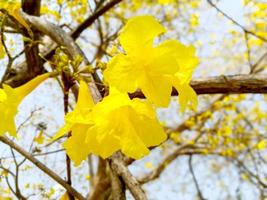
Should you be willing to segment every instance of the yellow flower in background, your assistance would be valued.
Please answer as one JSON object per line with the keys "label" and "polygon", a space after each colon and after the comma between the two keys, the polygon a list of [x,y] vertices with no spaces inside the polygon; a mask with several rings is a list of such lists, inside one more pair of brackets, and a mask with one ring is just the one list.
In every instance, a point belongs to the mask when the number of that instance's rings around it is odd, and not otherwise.
{"label": "yellow flower in background", "polygon": [[44,143],[45,139],[44,134],[44,130],[40,130],[40,131],[34,139],[35,142],[40,145]]}
{"label": "yellow flower in background", "polygon": [[166,139],[166,134],[156,118],[156,114],[150,104],[139,99],[130,100],[127,94],[122,94],[117,91],[112,89],[109,96],[105,97],[101,102],[95,105],[87,87],[86,83],[82,81],[80,84],[80,89],[77,104],[74,110],[65,116],[65,124],[54,137],[53,139],[56,139],[62,136],[69,131],[72,131],[71,137],[67,139],[63,145],[71,159],[72,159],[77,167],[91,152],[102,157],[102,158],[106,158],[113,154],[116,151],[120,150],[126,155],[136,159],[148,154],[149,150],[147,147],[158,145]]}
{"label": "yellow flower in background", "polygon": [[2,44],[1,42],[0,44],[0,59],[6,58],[5,57],[5,50],[3,45]]}
{"label": "yellow flower in background", "polygon": [[3,85],[3,89],[0,89],[0,108],[1,112],[0,119],[0,135],[2,135],[7,132],[12,136],[16,136],[16,128],[14,119],[18,111],[18,107],[22,100],[30,93],[41,83],[45,80],[50,76],[50,72],[42,75],[38,76],[27,83],[19,87],[15,88],[11,88],[11,87],[7,85]]}
{"label": "yellow flower in background", "polygon": [[21,3],[17,0],[0,0],[0,8],[3,9],[4,9],[11,13],[15,12],[15,10],[19,10],[21,6]]}
{"label": "yellow flower in background", "polygon": [[20,14],[21,2],[17,0],[0,0],[0,9],[4,9],[17,20],[20,24],[26,28],[29,34],[32,34],[31,28],[30,27],[23,18]]}
{"label": "yellow flower in background", "polygon": [[[141,4],[146,2],[146,1],[142,0],[134,0],[132,1],[135,8],[139,8],[141,5]],[[173,3],[176,1],[174,0],[158,0],[158,3],[161,4],[166,4]],[[150,1],[147,1],[147,3],[148,2]]]}
{"label": "yellow flower in background", "polygon": [[113,57],[107,65],[107,68],[104,72],[104,79],[108,82],[110,86],[115,87],[122,92],[135,92],[139,87],[149,101],[160,107],[165,107],[169,105],[172,88],[173,85],[178,91],[180,95],[179,100],[183,111],[190,102],[195,108],[197,103],[197,97],[194,91],[189,84],[193,71],[198,63],[198,59],[195,55],[195,49],[191,46],[186,46],[175,40],[168,40],[161,43],[157,46],[154,45],[154,39],[159,35],[165,32],[165,28],[154,18],[151,16],[138,16],[129,20],[119,35],[119,40],[121,45],[125,51],[125,54],[121,53]]}
{"label": "yellow flower in background", "polygon": [[176,1],[174,0],[158,0],[158,3],[163,4],[174,3]]}

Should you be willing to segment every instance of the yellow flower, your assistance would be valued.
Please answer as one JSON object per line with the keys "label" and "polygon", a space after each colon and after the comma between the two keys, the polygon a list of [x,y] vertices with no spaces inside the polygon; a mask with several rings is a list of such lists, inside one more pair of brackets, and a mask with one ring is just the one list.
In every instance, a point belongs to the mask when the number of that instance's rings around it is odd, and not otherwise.
{"label": "yellow flower", "polygon": [[86,137],[86,133],[89,127],[91,127],[93,123],[90,118],[92,107],[93,109],[94,103],[91,95],[89,92],[87,84],[83,81],[81,81],[77,103],[75,108],[72,112],[68,113],[65,117],[65,124],[58,132],[53,138],[53,140],[61,137],[67,133],[67,132],[71,131],[71,137],[67,139],[67,140],[63,145],[67,152],[69,156],[74,162],[76,166],[80,164],[86,158],[90,152],[90,148],[86,142],[85,143]]}
{"label": "yellow flower", "polygon": [[0,44],[0,59],[3,59],[5,56],[5,50],[3,45],[2,44],[1,42]]}
{"label": "yellow flower", "polygon": [[31,28],[30,27],[23,18],[20,14],[20,11],[21,5],[20,1],[16,0],[0,0],[0,9],[4,9],[17,20],[20,24],[26,28],[29,34],[32,34]]}
{"label": "yellow flower", "polygon": [[3,85],[3,89],[0,89],[0,108],[1,112],[0,119],[1,117],[0,126],[0,135],[2,135],[7,132],[12,136],[16,136],[16,128],[15,124],[14,119],[18,111],[18,107],[22,100],[30,93],[41,83],[45,80],[50,76],[50,72],[42,75],[38,76],[27,83],[19,87],[15,88],[14,89],[7,85]]}
{"label": "yellow flower", "polygon": [[[140,7],[142,3],[146,3],[144,1],[140,0],[133,0],[133,4],[135,8],[139,8]],[[173,3],[176,1],[174,0],[158,0],[158,3],[161,4],[166,4]]]}
{"label": "yellow flower", "polygon": [[106,97],[99,103],[95,106],[86,84],[83,80],[80,84],[80,89],[77,104],[73,112],[67,114],[65,118],[65,126],[55,135],[53,139],[59,138],[69,131],[72,131],[72,134],[63,145],[71,159],[72,159],[77,167],[83,160],[87,158],[88,154],[93,153],[106,159],[116,151],[120,150],[127,155],[133,158],[137,159],[149,153],[149,149],[147,147],[158,145],[166,139],[166,135],[156,118],[155,112],[149,103],[136,99],[130,100],[127,94],[123,94],[111,88],[110,95]]}
{"label": "yellow flower", "polygon": [[157,106],[164,107],[168,105],[170,101],[172,86],[176,87],[180,94],[180,100],[182,111],[190,101],[196,107],[197,96],[189,84],[193,71],[198,61],[195,55],[194,47],[190,46],[186,46],[175,40],[168,40],[161,43],[157,46],[153,44],[155,37],[165,32],[165,29],[157,20],[150,16],[138,16],[129,20],[119,36],[119,40],[126,54],[118,54],[110,60],[104,73],[104,78],[111,86],[115,87],[122,92],[135,92],[139,87],[146,97]]}
{"label": "yellow flower", "polygon": [[20,2],[17,0],[0,0],[0,8],[3,9],[4,9],[12,13],[14,10],[18,10],[21,6],[20,7]]}
{"label": "yellow flower", "polygon": [[125,154],[130,157],[138,159],[150,153],[148,147],[159,145],[161,143],[167,138],[162,127],[158,121],[154,110],[148,102],[137,99],[130,100],[127,94],[120,93],[111,87],[110,95],[104,98],[102,102],[98,103],[94,108],[92,114],[92,118],[94,122],[93,126],[88,129],[86,141],[91,148],[92,152],[105,158],[109,157],[113,152],[120,150]]}
{"label": "yellow flower", "polygon": [[45,131],[41,130],[40,131],[36,137],[34,139],[35,142],[40,145],[44,143],[45,137],[44,136],[44,132]]}
{"label": "yellow flower", "polygon": [[176,2],[173,0],[158,0],[158,3],[162,4],[166,4]]}

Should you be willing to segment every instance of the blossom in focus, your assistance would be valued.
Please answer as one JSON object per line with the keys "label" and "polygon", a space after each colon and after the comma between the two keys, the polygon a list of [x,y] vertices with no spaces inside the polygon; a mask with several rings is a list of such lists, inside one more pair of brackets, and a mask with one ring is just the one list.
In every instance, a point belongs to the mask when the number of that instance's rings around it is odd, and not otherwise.
{"label": "blossom in focus", "polygon": [[115,87],[120,91],[126,93],[132,93],[139,89],[141,89],[147,99],[159,107],[165,107],[169,104],[171,95],[172,87],[173,86],[179,91],[179,101],[183,111],[188,104],[192,104],[195,108],[197,104],[197,97],[194,91],[189,84],[193,72],[198,62],[198,60],[195,54],[195,50],[193,46],[186,46],[175,40],[167,40],[156,46],[154,44],[154,39],[161,34],[165,32],[165,28],[154,18],[151,16],[137,16],[129,20],[121,32],[119,38],[120,43],[126,53],[119,53],[110,60],[104,73],[104,79],[110,86]]}

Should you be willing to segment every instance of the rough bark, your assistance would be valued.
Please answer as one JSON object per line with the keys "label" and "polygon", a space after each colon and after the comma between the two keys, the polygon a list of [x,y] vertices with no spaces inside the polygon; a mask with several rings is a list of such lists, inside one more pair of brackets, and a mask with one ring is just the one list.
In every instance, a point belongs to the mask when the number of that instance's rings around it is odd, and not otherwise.
{"label": "rough bark", "polygon": [[[38,42],[40,39],[40,33],[36,30],[33,27],[32,33],[34,34],[30,35],[25,29],[24,33],[24,37],[31,38],[32,41],[24,41],[24,45],[26,61],[27,65],[27,72],[29,73],[29,77],[31,78],[36,76],[36,75],[40,74],[44,71],[43,66],[43,62],[40,56],[39,55],[39,51]],[[41,0],[22,0],[22,10],[26,13],[30,15],[36,16],[40,16]]]}
{"label": "rough bark", "polygon": [[[267,93],[267,75],[261,74],[255,74],[251,75],[239,75],[223,76],[219,76],[200,78],[196,78],[191,81],[190,84],[194,90],[195,90],[198,95],[205,94],[229,94],[256,93],[263,94]],[[145,98],[143,93],[140,91],[130,94],[131,99],[132,98]],[[178,95],[178,91],[174,88],[173,87],[172,96],[176,96]]]}

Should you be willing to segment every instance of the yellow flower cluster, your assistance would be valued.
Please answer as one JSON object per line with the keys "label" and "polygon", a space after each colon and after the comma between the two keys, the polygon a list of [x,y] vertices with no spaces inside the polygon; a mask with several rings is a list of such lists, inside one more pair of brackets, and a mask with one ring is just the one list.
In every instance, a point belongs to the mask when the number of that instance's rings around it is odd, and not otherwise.
{"label": "yellow flower cluster", "polygon": [[65,119],[66,123],[54,137],[56,139],[62,136],[68,131],[72,131],[72,135],[63,145],[71,159],[73,160],[75,165],[79,165],[82,160],[86,159],[89,153],[93,153],[105,158],[109,157],[114,152],[118,150],[122,150],[122,152],[131,157],[137,159],[149,153],[148,146],[156,146],[166,139],[166,136],[156,117],[156,113],[149,103],[138,99],[130,100],[127,94],[120,93],[114,87],[110,91],[110,95],[105,98],[99,103],[94,105],[93,100],[90,94],[86,83],[81,80],[79,94],[77,104],[74,110],[66,115]]}
{"label": "yellow flower cluster", "polygon": [[[120,150],[128,156],[137,159],[141,158],[149,153],[148,147],[160,145],[166,138],[166,135],[156,116],[155,106],[168,106],[170,101],[172,85],[179,91],[179,97],[182,110],[190,103],[197,106],[197,97],[194,91],[189,84],[194,69],[199,60],[195,56],[195,52],[192,46],[187,47],[177,41],[172,40],[168,40],[155,47],[153,43],[156,36],[165,32],[165,29],[157,20],[150,16],[138,16],[129,20],[121,32],[119,38],[120,43],[125,51],[125,53],[119,53],[110,60],[104,73],[104,80],[108,83],[110,88],[109,95],[99,103],[95,105],[85,82],[81,81],[77,104],[74,110],[65,116],[65,124],[54,137],[54,139],[60,138],[67,132],[71,131],[71,137],[67,139],[63,146],[75,165],[79,165],[91,152],[106,159],[115,152]],[[134,92],[140,88],[148,100],[135,99],[131,100],[128,95],[129,92]]]}
{"label": "yellow flower cluster", "polygon": [[192,103],[195,108],[197,104],[197,98],[195,93],[189,85],[190,79],[198,61],[197,57],[195,55],[195,50],[193,46],[186,46],[175,40],[168,40],[161,43],[157,46],[153,45],[155,37],[165,32],[165,28],[156,20],[150,16],[140,16],[130,19],[122,31],[119,37],[119,40],[126,54],[121,53],[112,58],[108,64],[107,69],[104,73],[104,77],[107,82],[122,92],[127,93],[135,92],[139,87],[148,99],[157,106],[162,107],[168,106],[170,99],[172,87],[173,85],[179,92],[179,99],[181,108],[183,111],[188,103]]}

